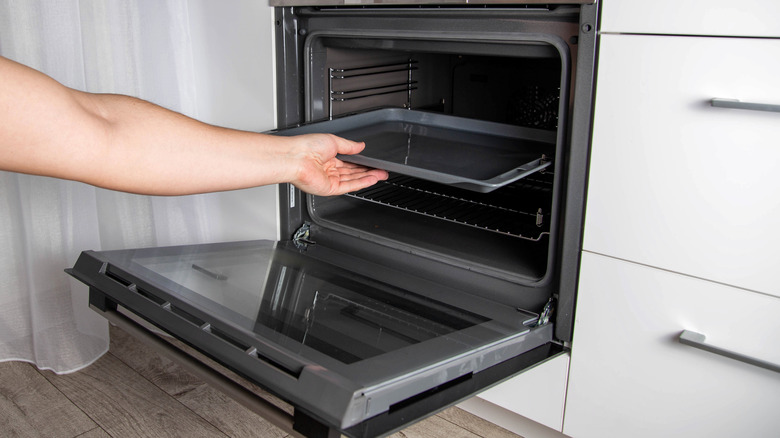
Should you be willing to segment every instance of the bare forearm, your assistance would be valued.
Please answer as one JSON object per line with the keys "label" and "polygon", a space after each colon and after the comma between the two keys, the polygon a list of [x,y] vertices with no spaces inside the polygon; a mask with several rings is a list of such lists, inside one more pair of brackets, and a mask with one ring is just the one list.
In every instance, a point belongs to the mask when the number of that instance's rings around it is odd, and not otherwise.
{"label": "bare forearm", "polygon": [[365,187],[387,177],[387,173],[341,162],[336,154],[358,154],[364,145],[330,135],[318,134],[295,137],[279,137],[234,130],[208,125],[142,100],[126,96],[86,93],[67,88],[41,73],[0,57],[0,169],[75,180],[110,189],[153,195],[177,195],[229,190],[285,182],[289,182],[310,193],[321,195],[336,195]]}
{"label": "bare forearm", "polygon": [[233,189],[293,180],[294,176],[293,163],[285,159],[286,139],[226,129],[207,125],[144,101],[127,96],[92,94],[69,89],[37,71],[0,57],[0,119],[3,125],[0,129],[0,169],[77,180],[106,188],[148,194],[172,195]]}
{"label": "bare forearm", "polygon": [[294,149],[291,139],[233,130],[208,125],[143,101],[124,96],[83,94],[79,97],[91,102],[98,110],[100,122],[105,124],[106,141],[97,141],[106,145],[100,157],[86,156],[84,160],[101,159],[96,163],[75,163],[79,173],[83,173],[84,165],[95,170],[91,184],[114,189],[162,195],[171,195],[228,190],[295,180],[295,159],[290,155]]}

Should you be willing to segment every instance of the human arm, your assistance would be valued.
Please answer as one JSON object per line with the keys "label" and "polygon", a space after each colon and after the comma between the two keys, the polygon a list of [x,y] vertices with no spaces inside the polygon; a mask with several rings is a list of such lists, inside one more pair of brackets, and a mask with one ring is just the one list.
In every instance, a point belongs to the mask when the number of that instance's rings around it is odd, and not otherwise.
{"label": "human arm", "polygon": [[336,158],[336,154],[358,153],[365,145],[326,134],[286,137],[259,134],[208,125],[142,100],[126,96],[87,93],[67,88],[45,75],[15,62],[0,58],[0,169],[75,180],[110,189],[153,195],[179,195],[237,189],[286,182],[292,183],[302,190],[319,195],[337,195],[369,186],[387,177],[386,172],[345,163]]}

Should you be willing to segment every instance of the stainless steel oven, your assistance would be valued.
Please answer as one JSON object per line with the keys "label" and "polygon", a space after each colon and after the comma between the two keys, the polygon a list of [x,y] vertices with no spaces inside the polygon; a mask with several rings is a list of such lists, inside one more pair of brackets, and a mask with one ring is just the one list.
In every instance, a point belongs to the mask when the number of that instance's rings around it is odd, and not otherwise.
{"label": "stainless steel oven", "polygon": [[375,436],[389,433],[566,351],[572,333],[589,146],[597,5],[584,2],[413,5],[394,3],[325,5],[277,5],[276,24],[279,127],[276,136],[325,131],[366,142],[366,151],[350,160],[391,170],[390,180],[338,198],[309,196],[288,185],[280,187],[281,241],[262,241],[100,252],[85,251],[69,273],[90,286],[90,306],[112,319],[128,322],[118,311],[138,316],[293,406],[292,429],[303,435]]}

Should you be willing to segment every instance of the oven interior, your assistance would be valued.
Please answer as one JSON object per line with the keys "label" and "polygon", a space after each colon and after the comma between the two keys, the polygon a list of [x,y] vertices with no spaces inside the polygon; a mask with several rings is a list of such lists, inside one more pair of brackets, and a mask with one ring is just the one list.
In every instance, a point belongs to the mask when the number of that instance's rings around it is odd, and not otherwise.
{"label": "oven interior", "polygon": [[[486,194],[392,172],[388,180],[366,189],[340,197],[303,196],[304,208],[291,229],[308,222],[316,232],[331,231],[397,250],[399,256],[390,261],[401,269],[417,261],[408,254],[438,261],[465,270],[480,278],[496,279],[489,290],[474,290],[477,294],[513,306],[539,313],[556,291],[558,238],[567,148],[567,128],[577,51],[578,15],[560,11],[542,21],[526,12],[505,15],[504,20],[488,19],[481,23],[455,12],[436,18],[398,9],[391,14],[362,10],[360,18],[351,10],[287,10],[282,14],[296,31],[294,38],[300,60],[299,70],[302,95],[280,113],[291,113],[289,106],[298,105],[301,120],[283,116],[280,125],[333,119],[382,108],[401,108],[528,128],[531,142],[517,142],[517,148],[532,148],[551,166]],[[475,167],[493,151],[487,150],[464,156],[453,151],[451,156],[466,161],[466,165]],[[436,134],[446,148],[447,134],[457,138],[460,132]],[[404,27],[398,22],[405,13],[409,15]],[[532,140],[553,138],[550,142]]]}

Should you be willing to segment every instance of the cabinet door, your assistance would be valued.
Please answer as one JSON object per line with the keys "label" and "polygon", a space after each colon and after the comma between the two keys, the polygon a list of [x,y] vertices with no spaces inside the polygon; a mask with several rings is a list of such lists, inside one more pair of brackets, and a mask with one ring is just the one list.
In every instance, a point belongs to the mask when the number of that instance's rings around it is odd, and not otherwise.
{"label": "cabinet door", "polygon": [[780,258],[780,113],[711,107],[711,98],[731,98],[746,101],[780,104],[778,76],[780,69],[780,40],[622,35],[604,35],[601,43],[584,243],[587,250],[780,296],[780,284],[776,274]]}
{"label": "cabinet door", "polygon": [[655,34],[690,35],[746,36],[775,37],[780,36],[780,3],[776,0],[718,0],[696,1],[662,0],[602,0],[602,10],[601,31],[606,32],[644,33]]}
{"label": "cabinet door", "polygon": [[727,437],[744,436],[763,437],[776,436],[780,428],[780,374],[678,343],[678,337],[683,329],[705,334],[707,343],[780,365],[780,299],[586,252],[583,255],[563,433],[575,437]]}

